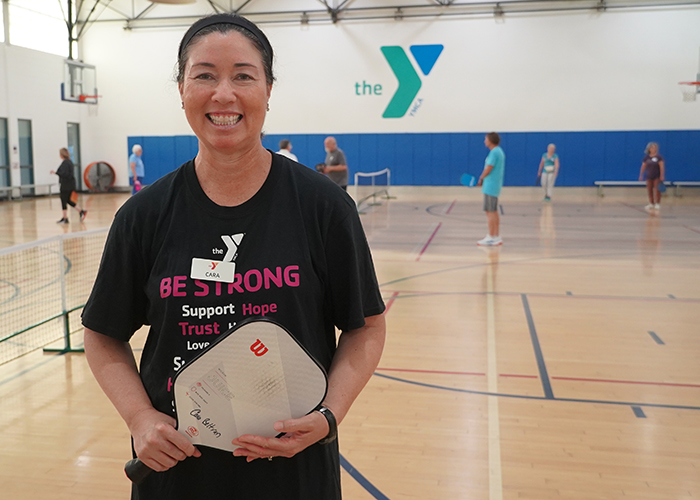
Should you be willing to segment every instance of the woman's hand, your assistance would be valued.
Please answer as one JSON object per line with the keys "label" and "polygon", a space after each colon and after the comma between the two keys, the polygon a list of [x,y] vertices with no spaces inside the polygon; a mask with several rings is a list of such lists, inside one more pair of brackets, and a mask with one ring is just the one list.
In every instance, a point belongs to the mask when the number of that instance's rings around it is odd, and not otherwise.
{"label": "woman's hand", "polygon": [[240,448],[233,451],[233,456],[246,457],[247,463],[260,458],[281,457],[290,458],[328,435],[329,431],[328,423],[325,417],[316,410],[311,413],[298,419],[293,419],[276,422],[274,426],[275,430],[285,435],[278,437],[269,438],[251,435],[243,435],[231,442]]}
{"label": "woman's hand", "polygon": [[152,470],[160,472],[168,470],[189,456],[199,457],[202,453],[175,429],[176,423],[175,419],[154,409],[148,409],[140,412],[133,417],[130,423],[130,431],[134,441],[134,448],[139,459]]}

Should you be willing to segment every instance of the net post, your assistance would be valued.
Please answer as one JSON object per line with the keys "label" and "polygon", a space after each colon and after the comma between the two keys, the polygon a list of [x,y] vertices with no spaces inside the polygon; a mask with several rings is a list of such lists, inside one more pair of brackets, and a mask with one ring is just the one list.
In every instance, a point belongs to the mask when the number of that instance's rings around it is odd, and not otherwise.
{"label": "net post", "polygon": [[64,348],[44,348],[42,352],[51,353],[68,353],[72,352],[79,353],[83,353],[84,349],[80,348],[76,349],[71,347],[70,334],[70,312],[67,306],[66,279],[64,271],[64,262],[65,258],[64,251],[64,239],[62,236],[59,240],[59,247],[58,256],[61,293],[61,307],[62,311],[61,315],[62,319],[64,334]]}

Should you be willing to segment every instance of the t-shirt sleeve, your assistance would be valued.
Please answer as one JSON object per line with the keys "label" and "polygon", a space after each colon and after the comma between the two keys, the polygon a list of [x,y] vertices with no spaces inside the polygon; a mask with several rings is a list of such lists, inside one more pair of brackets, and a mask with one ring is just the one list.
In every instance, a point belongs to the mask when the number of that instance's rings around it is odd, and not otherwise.
{"label": "t-shirt sleeve", "polygon": [[343,331],[359,328],[365,325],[364,318],[384,313],[385,306],[381,296],[369,247],[358,215],[352,211],[341,222],[330,229],[326,246],[326,259],[328,271],[328,285],[330,305],[334,324]]}
{"label": "t-shirt sleeve", "polygon": [[495,166],[496,156],[495,152],[494,154],[495,149],[494,147],[489,153],[486,158],[485,162],[485,166],[490,165]]}
{"label": "t-shirt sleeve", "polygon": [[343,151],[338,151],[337,162],[338,165],[347,165],[346,159]]}
{"label": "t-shirt sleeve", "polygon": [[147,315],[148,299],[145,292],[145,283],[148,276],[140,240],[133,230],[135,221],[121,210],[117,214],[108,235],[98,273],[90,296],[82,312],[82,322],[85,327],[119,340],[128,341],[137,329],[147,323]]}

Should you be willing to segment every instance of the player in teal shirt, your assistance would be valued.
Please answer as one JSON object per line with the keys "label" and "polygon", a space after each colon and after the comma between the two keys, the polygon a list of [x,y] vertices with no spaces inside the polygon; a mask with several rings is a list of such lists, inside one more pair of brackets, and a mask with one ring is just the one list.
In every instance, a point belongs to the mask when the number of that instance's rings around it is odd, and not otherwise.
{"label": "player in teal shirt", "polygon": [[500,221],[498,211],[498,200],[503,184],[505,164],[505,154],[500,145],[500,137],[496,132],[491,132],[485,136],[484,145],[491,150],[485,161],[484,169],[478,181],[477,185],[482,186],[482,192],[484,195],[484,210],[487,216],[489,233],[486,237],[478,242],[479,245],[486,246],[496,246],[502,244],[502,240],[499,234],[499,229]]}

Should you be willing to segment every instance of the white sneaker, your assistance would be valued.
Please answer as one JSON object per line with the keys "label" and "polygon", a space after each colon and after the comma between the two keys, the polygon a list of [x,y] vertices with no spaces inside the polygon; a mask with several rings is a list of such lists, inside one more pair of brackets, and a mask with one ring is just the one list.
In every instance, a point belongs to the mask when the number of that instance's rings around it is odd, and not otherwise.
{"label": "white sneaker", "polygon": [[499,237],[496,237],[488,236],[483,239],[478,241],[476,245],[483,246],[494,246],[501,245],[503,240]]}
{"label": "white sneaker", "polygon": [[654,205],[652,204],[648,204],[644,207],[646,210],[650,210],[654,209]]}
{"label": "white sneaker", "polygon": [[654,209],[659,210],[660,208],[660,203],[659,205],[658,203],[654,205]]}

